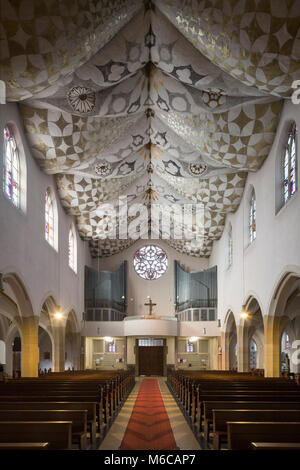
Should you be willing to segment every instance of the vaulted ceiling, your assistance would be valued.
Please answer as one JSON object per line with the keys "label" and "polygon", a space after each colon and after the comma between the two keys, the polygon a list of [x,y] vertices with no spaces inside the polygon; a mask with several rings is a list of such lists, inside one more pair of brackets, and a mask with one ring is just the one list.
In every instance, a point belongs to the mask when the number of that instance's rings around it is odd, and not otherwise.
{"label": "vaulted ceiling", "polygon": [[204,243],[173,238],[166,241],[180,252],[206,257],[210,255],[213,241],[221,237],[227,213],[235,211],[239,205],[248,172],[258,171],[271,149],[284,99],[290,99],[292,82],[299,76],[300,40],[300,1],[266,0],[247,1],[243,0],[155,0],[2,0],[1,79],[6,81],[8,101],[18,101],[32,153],[43,171],[55,176],[62,203],[67,213],[76,216],[79,232],[83,239],[89,240],[92,256],[109,256],[133,244],[133,239],[111,240],[104,236],[111,220],[98,211],[105,202],[118,206],[119,196],[127,196],[128,206],[138,202],[150,207],[154,202],[166,208],[171,204],[199,203],[204,205]]}

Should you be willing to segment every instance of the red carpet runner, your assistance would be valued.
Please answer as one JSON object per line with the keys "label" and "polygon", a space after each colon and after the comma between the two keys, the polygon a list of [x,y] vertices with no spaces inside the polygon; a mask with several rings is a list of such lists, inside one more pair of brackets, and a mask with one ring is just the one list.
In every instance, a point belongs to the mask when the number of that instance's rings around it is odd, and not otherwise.
{"label": "red carpet runner", "polygon": [[127,428],[120,447],[121,450],[176,450],[177,447],[160,391],[157,379],[143,379]]}

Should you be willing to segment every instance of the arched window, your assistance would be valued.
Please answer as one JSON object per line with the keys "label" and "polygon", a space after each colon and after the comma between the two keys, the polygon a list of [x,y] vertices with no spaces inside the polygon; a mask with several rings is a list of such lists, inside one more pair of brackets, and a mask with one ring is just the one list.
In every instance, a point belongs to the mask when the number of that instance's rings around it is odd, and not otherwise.
{"label": "arched window", "polygon": [[251,337],[250,343],[249,360],[249,364],[250,370],[252,369],[256,369],[257,367],[257,345],[255,341]]}
{"label": "arched window", "polygon": [[283,199],[285,204],[294,195],[297,189],[297,151],[296,144],[297,130],[296,125],[297,124],[293,123],[289,132],[287,141],[282,162],[283,168]]}
{"label": "arched window", "polygon": [[55,247],[55,220],[54,203],[52,195],[50,189],[47,189],[45,196],[45,238],[52,247]]}
{"label": "arched window", "polygon": [[249,209],[248,229],[249,231],[249,242],[252,243],[256,238],[256,228],[257,230],[256,223],[256,201],[255,192],[253,188],[250,200]]}
{"label": "arched window", "polygon": [[7,125],[4,129],[4,168],[3,189],[5,194],[17,208],[20,206],[20,164],[17,145],[11,126]]}
{"label": "arched window", "polygon": [[232,229],[232,225],[230,224],[228,232],[228,267],[229,269],[232,265],[233,261],[233,246]]}
{"label": "arched window", "polygon": [[69,265],[71,269],[75,272],[77,272],[77,246],[76,235],[75,230],[73,224],[70,228],[69,232],[68,249],[68,253]]}

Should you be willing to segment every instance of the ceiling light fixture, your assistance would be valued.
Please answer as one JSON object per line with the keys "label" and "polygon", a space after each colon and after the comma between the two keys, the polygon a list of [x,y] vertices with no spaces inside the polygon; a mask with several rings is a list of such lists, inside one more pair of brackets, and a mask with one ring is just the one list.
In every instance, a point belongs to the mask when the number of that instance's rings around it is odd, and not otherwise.
{"label": "ceiling light fixture", "polygon": [[104,336],[104,341],[110,343],[111,343],[113,342],[113,338],[108,336],[106,336],[105,338]]}
{"label": "ceiling light fixture", "polygon": [[189,342],[196,342],[198,339],[198,337],[194,336],[189,338]]}

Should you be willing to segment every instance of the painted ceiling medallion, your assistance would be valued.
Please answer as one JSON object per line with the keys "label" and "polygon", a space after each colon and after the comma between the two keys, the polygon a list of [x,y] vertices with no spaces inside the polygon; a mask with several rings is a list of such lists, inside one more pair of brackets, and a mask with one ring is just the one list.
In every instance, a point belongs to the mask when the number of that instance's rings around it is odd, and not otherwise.
{"label": "painted ceiling medallion", "polygon": [[68,95],[68,100],[73,110],[78,112],[84,114],[88,113],[92,111],[95,105],[96,96],[94,91],[90,88],[85,87],[81,86],[75,86],[69,90]]}
{"label": "painted ceiling medallion", "polygon": [[205,173],[207,169],[207,165],[206,165],[202,163],[190,163],[189,168],[190,172],[194,175],[199,176]]}
{"label": "painted ceiling medallion", "polygon": [[110,164],[106,162],[100,162],[95,164],[94,169],[95,173],[99,176],[104,177],[109,176],[112,172],[112,168]]}
{"label": "painted ceiling medallion", "polygon": [[205,91],[202,92],[202,98],[205,105],[211,109],[213,109],[221,106],[225,104],[226,102],[226,97],[224,94],[224,90],[215,88],[216,89],[212,88],[212,89]]}

